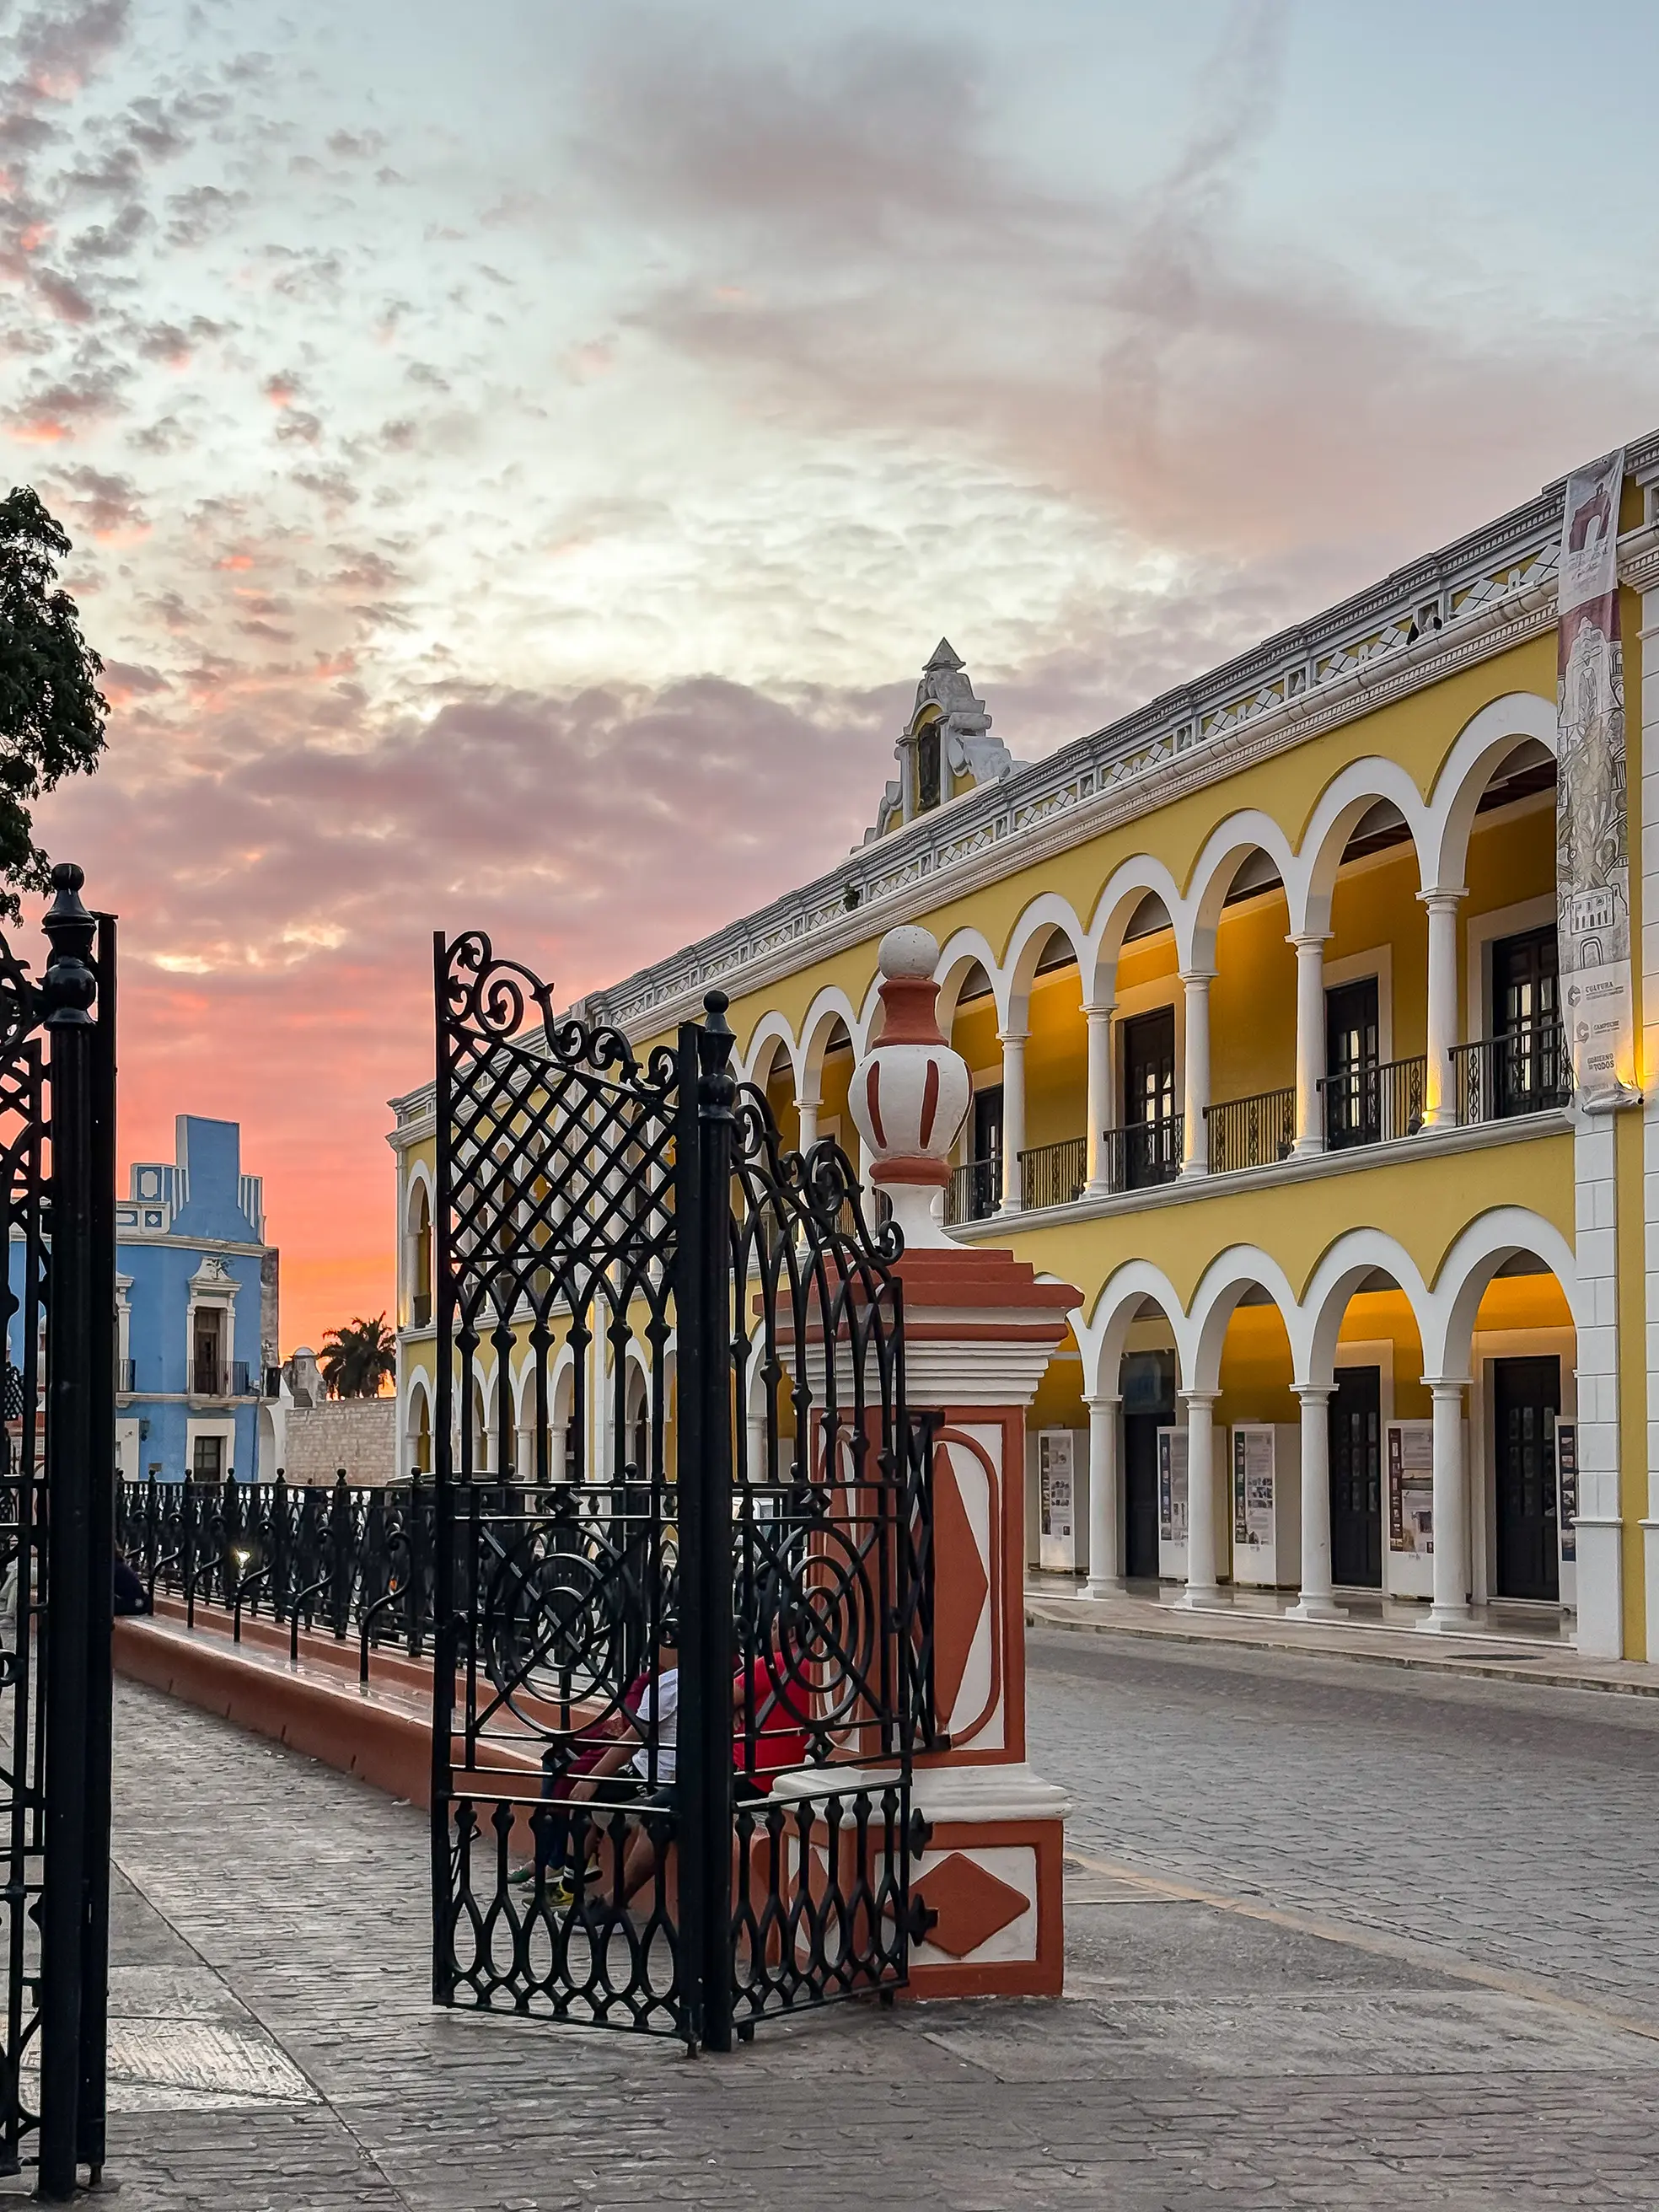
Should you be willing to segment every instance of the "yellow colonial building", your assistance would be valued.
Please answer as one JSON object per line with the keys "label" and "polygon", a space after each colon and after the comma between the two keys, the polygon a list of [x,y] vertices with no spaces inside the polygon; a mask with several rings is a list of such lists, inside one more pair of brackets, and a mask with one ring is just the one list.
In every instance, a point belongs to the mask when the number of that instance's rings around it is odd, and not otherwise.
{"label": "yellow colonial building", "polygon": [[[1644,726],[1643,654],[1659,626],[1659,434],[1224,666],[1028,766],[1011,757],[956,653],[942,642],[926,667],[871,834],[834,872],[585,1002],[643,1049],[726,991],[743,1076],[763,1089],[790,1142],[836,1136],[858,1164],[847,1086],[878,1021],[876,945],[895,922],[921,922],[938,939],[940,1018],[974,1085],[944,1214],[958,1239],[1003,1245],[1081,1294],[1031,1413],[1029,1557],[1101,1593],[1141,1587],[1206,1608],[1251,1591],[1307,1617],[1419,1622],[1433,1630],[1559,1623],[1588,1654],[1659,1659],[1659,686]],[[432,1463],[431,1085],[397,1102],[401,1422],[409,1466]],[[1622,647],[1627,738],[1577,684],[1583,574],[1601,533]],[[554,1428],[588,1407],[581,1464],[603,1472],[638,1455],[627,1430],[646,1416],[646,1380],[571,1392],[568,1355]],[[499,1394],[523,1387],[483,1349],[471,1382],[477,1433],[507,1433]]]}

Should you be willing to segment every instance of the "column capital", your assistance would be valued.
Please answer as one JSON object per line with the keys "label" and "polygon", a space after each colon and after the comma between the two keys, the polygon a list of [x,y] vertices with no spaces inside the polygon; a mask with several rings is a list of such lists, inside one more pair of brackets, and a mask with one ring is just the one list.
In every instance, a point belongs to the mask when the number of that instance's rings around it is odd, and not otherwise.
{"label": "column capital", "polygon": [[1184,969],[1177,970],[1178,979],[1189,989],[1199,986],[1206,987],[1214,979],[1218,971],[1198,969]]}
{"label": "column capital", "polygon": [[1335,1395],[1337,1385],[1334,1382],[1329,1383],[1297,1383],[1292,1385],[1294,1394],[1304,1406],[1310,1404],[1316,1405],[1327,1401]]}
{"label": "column capital", "polygon": [[1299,955],[1316,949],[1322,951],[1324,945],[1330,941],[1333,932],[1305,931],[1288,933],[1284,942],[1294,948]]}
{"label": "column capital", "polygon": [[1097,1412],[1109,1413],[1115,1412],[1122,1403],[1121,1394],[1085,1394],[1083,1397],[1083,1402],[1091,1413]]}
{"label": "column capital", "polygon": [[1425,1376],[1421,1380],[1435,1397],[1443,1399],[1461,1398],[1462,1393],[1470,1387],[1470,1378],[1467,1376],[1428,1377]]}
{"label": "column capital", "polygon": [[1449,911],[1468,895],[1466,886],[1436,886],[1421,890],[1415,896],[1431,912],[1437,910]]}
{"label": "column capital", "polygon": [[1195,1407],[1201,1407],[1207,1411],[1212,1407],[1223,1394],[1219,1388],[1212,1389],[1191,1390],[1181,1389],[1177,1394],[1190,1412]]}
{"label": "column capital", "polygon": [[1023,1046],[1029,1040],[1030,1030],[1006,1030],[999,1029],[997,1035],[999,1043],[1005,1048]]}
{"label": "column capital", "polygon": [[1087,1021],[1110,1020],[1115,1011],[1115,1000],[1102,1005],[1085,1005],[1084,1011]]}
{"label": "column capital", "polygon": [[799,1095],[795,1097],[794,1104],[797,1110],[817,1110],[822,1106],[823,1101],[821,1093],[815,1093],[811,1095]]}

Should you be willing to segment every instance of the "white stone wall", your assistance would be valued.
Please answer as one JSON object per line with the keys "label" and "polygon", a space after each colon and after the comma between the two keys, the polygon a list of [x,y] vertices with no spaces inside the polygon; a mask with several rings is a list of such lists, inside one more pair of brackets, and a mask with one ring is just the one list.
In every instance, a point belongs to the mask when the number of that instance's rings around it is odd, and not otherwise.
{"label": "white stone wall", "polygon": [[331,1484],[342,1468],[353,1485],[385,1486],[400,1474],[397,1460],[397,1401],[392,1395],[370,1400],[332,1400],[313,1407],[294,1405],[287,1411],[284,1472],[290,1485]]}

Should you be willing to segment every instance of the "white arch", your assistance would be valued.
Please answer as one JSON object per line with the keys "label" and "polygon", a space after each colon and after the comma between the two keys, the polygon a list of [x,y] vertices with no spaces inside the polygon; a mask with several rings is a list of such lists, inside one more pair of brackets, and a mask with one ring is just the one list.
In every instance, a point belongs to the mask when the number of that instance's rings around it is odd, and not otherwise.
{"label": "white arch", "polygon": [[1169,1278],[1151,1261],[1134,1259],[1115,1270],[1098,1293],[1086,1320],[1081,1309],[1073,1310],[1069,1318],[1085,1364],[1085,1395],[1119,1396],[1121,1369],[1129,1330],[1146,1299],[1157,1304],[1169,1322],[1179,1352],[1186,1321],[1184,1308]]}
{"label": "white arch", "polygon": [[1522,1252],[1537,1256],[1555,1276],[1568,1303],[1576,1332],[1588,1327],[1572,1247],[1553,1225],[1527,1208],[1504,1206],[1482,1215],[1462,1231],[1447,1254],[1437,1273],[1424,1330],[1425,1375],[1450,1380],[1468,1379],[1474,1322],[1480,1303],[1496,1271],[1510,1258]]}
{"label": "white arch", "polygon": [[863,1002],[860,1015],[861,1050],[866,1050],[878,1040],[879,1025],[882,1011],[879,995],[882,980],[878,972],[872,976]]}
{"label": "white arch", "polygon": [[1131,855],[1115,870],[1098,897],[1088,927],[1092,960],[1083,978],[1085,1006],[1109,1006],[1115,996],[1115,974],[1128,924],[1148,894],[1158,896],[1168,912],[1178,949],[1182,943],[1186,904],[1170,870],[1152,855]]}
{"label": "white arch", "polygon": [[405,1197],[404,1228],[406,1236],[412,1237],[418,1233],[419,1224],[416,1205],[416,1194],[423,1194],[428,1226],[435,1216],[435,1202],[432,1172],[428,1162],[416,1158],[410,1165]]}
{"label": "white arch", "polygon": [[1208,1393],[1219,1390],[1219,1371],[1224,1339],[1231,1316],[1245,1291],[1264,1289],[1279,1310],[1291,1340],[1293,1371],[1299,1320],[1298,1301],[1280,1265],[1257,1247],[1237,1246],[1223,1252],[1206,1269],[1196,1290],[1182,1345],[1182,1388],[1186,1391]]}
{"label": "white arch", "polygon": [[1017,1030],[1025,1026],[1030,991],[1038,964],[1052,933],[1057,931],[1067,939],[1077,958],[1080,978],[1089,971],[1091,940],[1068,900],[1058,893],[1043,892],[1022,911],[1014,926],[1002,966],[1007,978],[1006,996],[1010,1027]]}
{"label": "white arch", "polygon": [[954,933],[943,947],[934,972],[940,986],[937,1011],[940,1026],[948,1037],[954,1020],[962,987],[974,964],[983,967],[992,988],[999,1031],[1006,1029],[1006,992],[1003,971],[988,940],[979,930],[965,927]]}
{"label": "white arch", "polygon": [[825,986],[815,997],[802,1025],[799,1046],[796,1055],[797,1097],[803,1098],[821,1097],[823,1061],[836,1020],[843,1024],[850,1038],[855,1062],[863,1054],[864,1042],[861,1021],[846,993],[836,986]]}
{"label": "white arch", "polygon": [[750,1040],[741,1064],[743,1079],[764,1089],[781,1051],[789,1066],[792,1082],[799,1072],[797,1041],[786,1018],[775,1010],[768,1010],[763,1016]]}
{"label": "white arch", "polygon": [[1414,1261],[1395,1240],[1378,1229],[1359,1227],[1340,1237],[1323,1254],[1307,1285],[1291,1331],[1296,1386],[1334,1384],[1336,1344],[1349,1300],[1371,1273],[1381,1272],[1389,1276],[1406,1297],[1424,1343],[1427,1343],[1432,1301]]}
{"label": "white arch", "polygon": [[1261,810],[1246,810],[1227,818],[1210,835],[1195,864],[1176,934],[1181,967],[1205,973],[1215,967],[1215,934],[1225,898],[1240,864],[1255,850],[1263,850],[1277,867],[1289,898],[1294,864],[1288,840],[1278,823]]}
{"label": "white arch", "polygon": [[1459,734],[1436,778],[1431,800],[1429,836],[1423,862],[1425,888],[1457,889],[1463,884],[1468,844],[1478,804],[1498,765],[1522,744],[1530,739],[1545,746],[1553,757],[1558,750],[1556,702],[1532,693],[1510,693],[1490,702],[1472,717]]}
{"label": "white arch", "polygon": [[1331,901],[1345,849],[1359,821],[1381,800],[1393,804],[1404,817],[1419,862],[1420,882],[1430,880],[1422,873],[1433,842],[1430,811],[1411,776],[1396,761],[1370,756],[1346,765],[1320,793],[1302,838],[1292,874],[1286,877],[1293,935],[1329,933]]}

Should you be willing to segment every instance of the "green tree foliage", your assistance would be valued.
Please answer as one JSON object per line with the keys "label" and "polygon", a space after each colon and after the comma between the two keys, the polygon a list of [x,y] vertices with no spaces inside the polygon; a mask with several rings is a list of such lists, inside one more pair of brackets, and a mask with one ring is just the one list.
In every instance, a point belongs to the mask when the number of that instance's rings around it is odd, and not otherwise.
{"label": "green tree foliage", "polygon": [[357,1316],[350,1322],[331,1331],[324,1340],[319,1365],[329,1395],[337,1398],[373,1398],[380,1395],[382,1383],[396,1376],[396,1339],[383,1314],[369,1320]]}
{"label": "green tree foliage", "polygon": [[71,541],[31,489],[24,487],[0,501],[0,915],[20,918],[19,890],[48,890],[51,861],[33,842],[32,807],[67,775],[93,771],[104,745],[107,702],[96,687],[103,663],[82,636],[76,602],[56,585],[57,560],[71,551]]}

